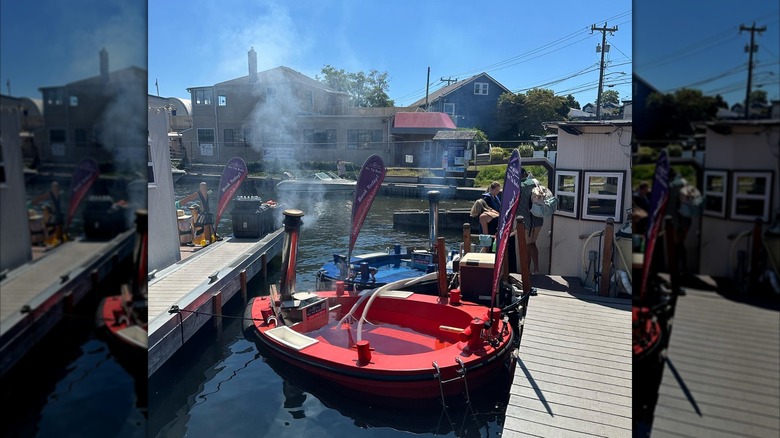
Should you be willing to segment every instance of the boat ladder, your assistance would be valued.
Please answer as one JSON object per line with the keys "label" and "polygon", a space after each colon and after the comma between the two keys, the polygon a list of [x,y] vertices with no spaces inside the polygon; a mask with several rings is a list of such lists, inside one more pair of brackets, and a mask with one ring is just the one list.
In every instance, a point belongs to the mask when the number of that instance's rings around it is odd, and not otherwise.
{"label": "boat ladder", "polygon": [[457,372],[457,376],[451,378],[446,380],[442,380],[442,375],[438,363],[435,361],[431,363],[436,371],[434,377],[436,377],[439,383],[441,397],[443,406],[446,407],[443,384],[450,383],[461,379],[464,383],[466,400],[470,405],[470,398],[466,375],[466,367],[460,357],[456,357],[455,360],[460,366],[460,368]]}

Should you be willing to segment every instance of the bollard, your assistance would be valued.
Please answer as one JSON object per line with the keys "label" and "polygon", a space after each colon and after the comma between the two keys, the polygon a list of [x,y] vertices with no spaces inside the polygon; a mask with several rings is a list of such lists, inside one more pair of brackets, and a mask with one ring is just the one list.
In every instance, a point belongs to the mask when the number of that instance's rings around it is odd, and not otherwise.
{"label": "bollard", "polygon": [[242,270],[239,275],[240,283],[240,287],[242,299],[245,304],[246,302],[248,297],[247,284],[247,275],[246,270]]}
{"label": "bollard", "polygon": [[460,300],[461,294],[459,289],[451,289],[450,291],[449,300],[449,304],[456,306],[460,305]]}
{"label": "bollard", "polygon": [[371,360],[371,352],[370,345],[369,341],[365,340],[361,340],[356,343],[358,355],[358,365],[367,365]]}

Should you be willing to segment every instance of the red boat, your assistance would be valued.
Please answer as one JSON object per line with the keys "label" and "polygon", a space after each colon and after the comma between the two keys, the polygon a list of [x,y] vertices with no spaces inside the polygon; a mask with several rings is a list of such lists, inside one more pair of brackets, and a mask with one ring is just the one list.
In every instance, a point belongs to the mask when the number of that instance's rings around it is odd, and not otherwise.
{"label": "red boat", "polygon": [[480,389],[513,360],[516,332],[504,318],[500,309],[410,291],[416,279],[398,281],[373,290],[360,292],[344,290],[342,282],[335,291],[296,293],[294,270],[302,211],[288,209],[285,214],[285,237],[279,294],[273,287],[270,296],[255,297],[245,308],[245,334],[258,342],[271,354],[294,366],[341,386],[350,392],[387,399],[434,400]]}
{"label": "red boat", "polygon": [[147,289],[147,210],[137,210],[136,215],[136,242],[133,257],[133,277],[130,284],[122,284],[120,295],[109,296],[102,299],[97,310],[97,325],[107,337],[110,347],[116,356],[122,358],[124,363],[133,367],[140,364],[146,367],[148,345],[147,310],[148,306]]}

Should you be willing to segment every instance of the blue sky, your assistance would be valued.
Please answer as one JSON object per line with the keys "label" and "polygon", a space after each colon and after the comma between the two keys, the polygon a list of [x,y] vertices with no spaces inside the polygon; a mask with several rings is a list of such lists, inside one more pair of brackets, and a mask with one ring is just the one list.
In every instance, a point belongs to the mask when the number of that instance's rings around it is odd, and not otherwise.
{"label": "blue sky", "polygon": [[744,47],[750,43],[750,33],[745,31],[740,34],[740,25],[761,27],[767,26],[762,35],[755,34],[755,43],[760,47],[754,56],[753,90],[762,89],[767,91],[769,99],[780,99],[780,3],[775,0],[716,0],[702,1],[656,0],[651,2],[636,2],[634,10],[634,72],[662,92],[671,92],[682,87],[696,88],[709,95],[720,94],[730,105],[744,101],[747,81],[748,54]]}
{"label": "blue sky", "polygon": [[389,94],[398,106],[407,105],[425,96],[427,68],[431,67],[431,91],[441,88],[441,77],[463,79],[484,71],[512,91],[519,91],[562,79],[584,70],[589,71],[548,87],[565,94],[572,92],[583,105],[596,99],[599,55],[595,48],[601,41],[600,32],[590,33],[591,25],[618,27],[618,31],[608,38],[614,48],[609,53],[609,80],[622,83],[614,87],[626,99],[630,96],[631,54],[631,1],[561,2],[551,10],[549,3],[506,1],[463,2],[403,0],[388,2],[358,0],[324,1],[301,0],[293,2],[256,0],[216,2],[196,0],[153,2],[149,8],[149,92],[156,95],[155,80],[159,83],[160,95],[186,97],[186,87],[210,85],[247,74],[247,53],[251,46],[258,52],[258,67],[260,71],[283,65],[315,78],[326,64],[352,72],[375,69],[389,73]]}
{"label": "blue sky", "polygon": [[[247,74],[247,51],[253,46],[258,53],[258,69],[263,70],[283,65],[315,78],[325,64],[352,72],[375,69],[389,73],[389,95],[399,105],[407,105],[425,96],[427,68],[431,67],[431,92],[443,86],[440,77],[463,79],[484,71],[514,92],[540,86],[564,94],[572,93],[581,104],[595,101],[597,92],[600,32],[591,32],[590,26],[618,26],[618,31],[607,37],[610,44],[606,82],[626,100],[630,95],[632,43],[631,1],[556,2],[555,7],[543,2],[494,1],[470,2],[400,0],[392,2],[357,0],[322,1],[306,0],[293,1],[243,0],[217,2],[202,0],[150,1],[148,8],[148,48],[149,94],[157,94],[155,80],[159,82],[160,95],[188,98],[186,87],[210,85]],[[146,67],[146,4],[127,5],[125,1],[74,0],[70,2],[3,0],[0,31],[0,71],[3,94],[7,94],[6,81],[10,80],[13,96],[40,97],[39,87],[59,85],[99,74],[98,52],[105,45],[109,53],[111,71],[132,65]]]}
{"label": "blue sky", "polygon": [[113,71],[131,66],[146,68],[146,19],[146,2],[114,0],[71,0],[67,1],[45,0],[3,0],[0,4],[0,74],[2,94],[8,94],[8,82],[10,81],[11,95],[37,98],[41,98],[39,87],[61,85],[99,75],[99,52],[104,46],[109,53],[109,69]]}

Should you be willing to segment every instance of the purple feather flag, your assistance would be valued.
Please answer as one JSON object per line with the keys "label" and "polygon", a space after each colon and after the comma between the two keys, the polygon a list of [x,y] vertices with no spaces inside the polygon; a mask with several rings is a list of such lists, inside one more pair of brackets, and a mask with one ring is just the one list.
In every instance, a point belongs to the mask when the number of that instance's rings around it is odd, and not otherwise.
{"label": "purple feather flag", "polygon": [[516,148],[512,153],[508,164],[504,183],[497,235],[498,242],[497,244],[493,275],[491,299],[491,306],[495,301],[499,285],[499,281],[501,273],[501,269],[505,256],[509,238],[514,220],[520,196],[520,169],[521,169],[519,152]]}
{"label": "purple feather flag", "polygon": [[351,254],[364,221],[385,177],[386,171],[384,164],[380,156],[376,155],[372,155],[366,159],[362,167],[356,184],[355,197],[352,208],[352,220],[348,253],[348,264],[351,260]]}

